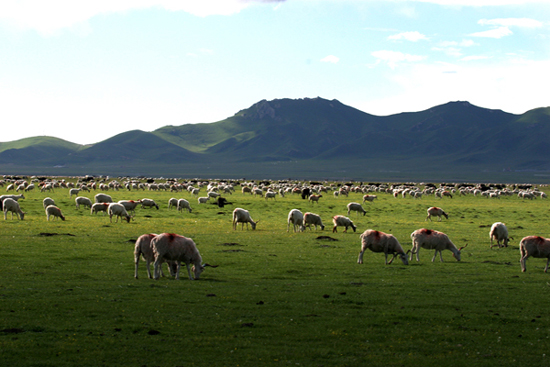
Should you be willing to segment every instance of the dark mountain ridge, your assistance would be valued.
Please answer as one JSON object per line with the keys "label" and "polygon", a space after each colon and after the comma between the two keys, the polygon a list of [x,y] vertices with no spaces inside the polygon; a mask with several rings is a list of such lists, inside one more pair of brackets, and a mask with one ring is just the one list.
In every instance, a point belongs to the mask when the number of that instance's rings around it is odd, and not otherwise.
{"label": "dark mountain ridge", "polygon": [[550,171],[550,148],[544,139],[550,135],[550,108],[538,108],[519,115],[479,107],[463,101],[451,102],[422,111],[402,113],[386,116],[375,116],[345,105],[338,101],[319,98],[263,100],[220,122],[163,127],[152,132],[135,130],[120,134],[91,146],[84,146],[53,139],[28,140],[0,144],[0,168],[45,167],[59,165],[86,174],[86,170],[117,168],[120,173],[142,171],[167,172],[177,170],[185,172],[192,168],[199,175],[201,165],[207,164],[211,175],[253,172],[266,175],[283,175],[296,171],[306,175],[322,172],[327,175],[341,167],[346,173],[354,169],[359,177],[389,170],[414,173],[463,172],[470,178],[481,172],[523,171],[527,170]]}

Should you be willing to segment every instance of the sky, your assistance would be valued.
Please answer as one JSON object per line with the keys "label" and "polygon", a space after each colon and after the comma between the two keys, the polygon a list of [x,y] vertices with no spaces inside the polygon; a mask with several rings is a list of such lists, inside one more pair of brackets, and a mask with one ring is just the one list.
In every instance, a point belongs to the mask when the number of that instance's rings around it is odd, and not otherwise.
{"label": "sky", "polygon": [[93,144],[129,130],[152,131],[164,126],[216,122],[231,116],[261,100],[312,98],[334,99],[370,114],[383,115],[419,111],[452,101],[467,101],[477,106],[521,114],[531,109],[550,106],[550,0],[200,0],[103,0],[85,1],[63,0],[3,0],[0,4],[0,143],[36,136],[52,136],[80,144]]}

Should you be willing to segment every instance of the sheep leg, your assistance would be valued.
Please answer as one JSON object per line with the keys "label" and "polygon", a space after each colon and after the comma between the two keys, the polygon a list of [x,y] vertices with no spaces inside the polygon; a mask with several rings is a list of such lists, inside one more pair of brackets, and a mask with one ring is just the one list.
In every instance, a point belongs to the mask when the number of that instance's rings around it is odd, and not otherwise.
{"label": "sheep leg", "polygon": [[358,259],[357,263],[358,261],[358,264],[363,264],[363,255],[365,250],[363,248],[359,254]]}
{"label": "sheep leg", "polygon": [[547,261],[546,266],[544,270],[545,273],[547,273],[549,266],[550,260],[550,256]]}
{"label": "sheep leg", "polygon": [[434,262],[437,254],[438,250],[435,250],[434,255],[431,261]]}
{"label": "sheep leg", "polygon": [[194,279],[191,274],[190,264],[188,263],[186,263],[187,271],[188,271],[188,275],[190,280],[194,280]]}

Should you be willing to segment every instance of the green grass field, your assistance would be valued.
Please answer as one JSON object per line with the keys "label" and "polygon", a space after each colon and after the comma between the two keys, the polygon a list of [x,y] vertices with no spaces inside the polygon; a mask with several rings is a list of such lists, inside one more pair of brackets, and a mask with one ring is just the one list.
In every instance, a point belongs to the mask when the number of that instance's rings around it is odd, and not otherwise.
{"label": "green grass field", "polygon": [[[67,189],[57,189],[54,193],[28,192],[20,202],[26,220],[0,220],[0,358],[5,366],[420,366],[550,366],[550,275],[543,272],[546,260],[529,258],[526,273],[520,273],[518,242],[526,235],[550,236],[548,224],[550,208],[547,200],[521,200],[515,196],[492,199],[472,196],[436,199],[432,196],[416,200],[379,193],[376,202],[364,204],[367,216],[350,215],[359,229],[354,233],[332,233],[331,216],[346,213],[346,203],[362,200],[362,194],[335,198],[328,192],[315,206],[294,195],[272,201],[236,193],[225,197],[234,204],[222,209],[210,204],[199,205],[188,192],[108,191],[114,200],[153,198],[161,209],[138,209],[132,223],[110,223],[108,216],[90,214],[89,209],[76,209]],[[134,279],[133,248],[139,234],[173,232],[195,239],[204,261],[220,267],[206,268],[199,281],[190,281],[184,266],[179,281],[169,277],[148,280],[144,262],[140,262],[139,279]],[[458,247],[468,244],[457,263],[449,251],[443,252],[444,262],[431,262],[432,251],[420,251],[420,262],[384,264],[384,255],[366,251],[363,265],[356,264],[360,246],[359,234],[370,228],[394,234],[406,250],[411,247],[410,232],[423,227],[444,231]],[[286,214],[293,208],[320,214],[327,228],[323,231],[287,232]],[[506,222],[513,240],[508,248],[489,249],[489,226],[496,221]],[[231,213],[236,206],[248,209],[254,220],[260,220],[256,230],[232,230]],[[46,221],[41,199],[50,195],[65,214],[67,221]],[[450,214],[449,220],[425,222],[427,207],[437,204]],[[189,199],[193,213],[167,209],[170,197]],[[93,197],[98,191],[82,195]],[[334,240],[317,238],[326,235]]]}

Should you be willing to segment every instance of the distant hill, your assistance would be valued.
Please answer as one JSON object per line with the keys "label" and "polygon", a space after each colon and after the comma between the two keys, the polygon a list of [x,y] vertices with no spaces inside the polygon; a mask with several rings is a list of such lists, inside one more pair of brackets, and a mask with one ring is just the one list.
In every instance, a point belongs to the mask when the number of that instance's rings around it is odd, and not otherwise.
{"label": "distant hill", "polygon": [[550,148],[545,140],[550,134],[550,108],[538,108],[519,115],[478,107],[463,101],[451,102],[422,111],[383,116],[370,115],[332,99],[307,98],[263,100],[220,122],[166,126],[151,132],[135,130],[120,134],[99,143],[84,146],[49,137],[36,137],[0,144],[0,169],[7,172],[41,170],[40,174],[52,171],[52,167],[63,167],[62,172],[74,174],[160,175],[214,177],[295,177],[328,178],[355,177],[359,179],[396,178],[400,179],[429,177],[443,180],[447,179],[468,180],[506,177],[515,180],[533,178],[521,172],[539,172],[542,178],[550,169]]}

